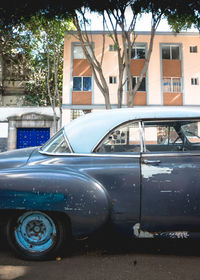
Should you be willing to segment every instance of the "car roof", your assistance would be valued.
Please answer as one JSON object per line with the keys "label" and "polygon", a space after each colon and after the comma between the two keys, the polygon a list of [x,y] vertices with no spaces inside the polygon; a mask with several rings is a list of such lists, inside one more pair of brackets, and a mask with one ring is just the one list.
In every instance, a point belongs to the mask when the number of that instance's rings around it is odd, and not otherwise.
{"label": "car roof", "polygon": [[101,140],[108,132],[122,123],[133,120],[163,119],[175,119],[200,118],[200,108],[196,107],[182,107],[172,106],[174,107],[166,106],[167,107],[162,106],[156,107],[152,106],[146,107],[142,107],[126,108],[96,111],[92,113],[87,114],[72,121],[64,127],[64,130],[68,140],[72,148],[75,153],[90,153]]}

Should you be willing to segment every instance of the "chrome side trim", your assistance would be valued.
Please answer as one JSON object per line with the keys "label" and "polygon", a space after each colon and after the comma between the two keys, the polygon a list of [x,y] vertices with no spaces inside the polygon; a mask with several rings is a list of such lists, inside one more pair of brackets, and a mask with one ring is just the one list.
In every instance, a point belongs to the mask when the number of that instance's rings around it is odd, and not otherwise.
{"label": "chrome side trim", "polygon": [[42,151],[38,151],[42,154],[50,156],[61,156],[78,157],[110,157],[127,158],[140,158],[140,153],[136,154],[98,154],[94,153],[90,154],[72,153],[50,153]]}
{"label": "chrome side trim", "polygon": [[200,151],[198,152],[182,152],[178,153],[176,152],[172,153],[174,152],[166,153],[168,152],[164,153],[155,153],[157,154],[153,153],[154,154],[147,152],[143,153],[142,156],[143,157],[169,157],[167,156],[172,157],[172,156],[176,157],[191,156],[200,156]]}

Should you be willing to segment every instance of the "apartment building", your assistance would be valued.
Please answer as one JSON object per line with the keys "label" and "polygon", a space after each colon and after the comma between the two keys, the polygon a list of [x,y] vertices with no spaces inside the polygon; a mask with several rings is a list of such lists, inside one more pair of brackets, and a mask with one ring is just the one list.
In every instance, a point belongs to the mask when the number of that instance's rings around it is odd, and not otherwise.
{"label": "apartment building", "polygon": [[[148,70],[134,98],[134,106],[186,106],[191,105],[200,107],[200,37],[199,33],[194,33],[184,32],[180,33],[164,32],[157,32],[155,36],[154,43]],[[82,114],[95,110],[105,109],[104,97],[95,83],[90,66],[84,55],[79,41],[70,33],[65,33],[64,62],[63,89],[63,125]],[[111,101],[113,108],[117,107],[117,94],[118,72],[117,53],[113,45],[112,39],[107,34],[105,44],[105,49],[103,65],[103,70],[109,86]],[[131,64],[131,70],[133,78],[133,82],[136,82],[145,62],[145,57],[150,40],[150,32],[137,32],[137,38],[132,51]],[[101,55],[102,47],[102,33],[97,31],[89,32],[94,46],[94,50],[97,57]],[[125,85],[123,91],[123,107],[127,107],[128,98],[127,85]]]}

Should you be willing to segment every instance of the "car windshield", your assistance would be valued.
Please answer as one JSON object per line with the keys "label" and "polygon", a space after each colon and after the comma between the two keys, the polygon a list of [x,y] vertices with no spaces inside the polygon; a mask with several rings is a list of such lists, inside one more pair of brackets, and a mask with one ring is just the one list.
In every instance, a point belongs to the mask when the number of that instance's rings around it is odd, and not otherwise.
{"label": "car windshield", "polygon": [[44,152],[51,153],[71,153],[70,147],[69,146],[65,138],[64,134],[63,129],[62,129],[49,140],[46,144],[42,146],[40,150]]}

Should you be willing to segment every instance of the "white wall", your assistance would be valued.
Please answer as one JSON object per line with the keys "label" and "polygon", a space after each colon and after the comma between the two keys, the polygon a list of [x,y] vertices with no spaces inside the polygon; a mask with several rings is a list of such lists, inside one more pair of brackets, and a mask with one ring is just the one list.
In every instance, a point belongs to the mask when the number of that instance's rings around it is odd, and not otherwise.
{"label": "white wall", "polygon": [[8,136],[8,123],[4,122],[6,123],[0,123],[0,138],[7,138]]}
{"label": "white wall", "polygon": [[[51,107],[0,107],[0,122],[5,122],[9,120],[6,118],[13,116],[20,116],[24,114],[31,113],[36,113],[41,114],[48,115],[52,116],[53,115],[53,111]],[[59,116],[59,110],[57,107],[57,116]]]}

